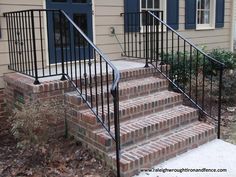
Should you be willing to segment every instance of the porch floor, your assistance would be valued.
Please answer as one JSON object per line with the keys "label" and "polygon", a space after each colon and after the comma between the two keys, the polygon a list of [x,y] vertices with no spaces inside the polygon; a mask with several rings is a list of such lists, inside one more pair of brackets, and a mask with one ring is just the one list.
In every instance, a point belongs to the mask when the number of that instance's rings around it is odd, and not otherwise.
{"label": "porch floor", "polygon": [[[123,59],[124,60],[118,60],[112,61],[112,64],[119,70],[124,70],[131,69],[140,68],[144,67],[145,64],[141,61],[131,61]],[[41,82],[57,80],[61,78],[61,76],[49,76],[51,77],[47,77],[41,78],[38,80]],[[68,73],[70,73],[74,76],[75,76],[76,69],[75,71],[75,66],[73,63],[72,71],[69,63],[68,66],[65,66],[65,70],[66,72],[68,68]],[[49,74],[49,67],[48,67],[44,69],[44,71],[41,69],[38,70],[38,73],[39,77],[43,76],[43,71],[45,74]],[[86,63],[86,67],[85,68],[84,63],[81,63],[81,73],[84,74],[85,69],[88,74],[89,71],[88,63]],[[55,66],[51,66],[50,71],[51,69],[51,75],[57,74],[56,73],[56,68]],[[94,62],[92,62],[91,73],[93,74],[95,73],[95,69]],[[100,73],[100,64],[98,63],[97,62],[96,67],[97,73]],[[77,76],[81,75],[80,74],[79,64],[78,62],[76,66],[77,68]],[[57,73],[61,73],[61,65],[58,65],[57,68]],[[102,63],[102,68],[103,72],[105,72],[106,64],[104,63]],[[108,68],[109,72],[111,72],[111,68],[109,66]]]}

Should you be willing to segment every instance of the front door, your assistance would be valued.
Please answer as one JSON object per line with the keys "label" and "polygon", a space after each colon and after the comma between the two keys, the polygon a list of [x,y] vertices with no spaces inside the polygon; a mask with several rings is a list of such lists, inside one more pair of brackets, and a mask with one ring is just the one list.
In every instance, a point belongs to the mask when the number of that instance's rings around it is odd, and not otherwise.
{"label": "front door", "polygon": [[[71,61],[88,58],[89,56],[88,46],[84,41],[80,39],[82,42],[78,43],[72,42],[79,38],[75,36],[79,35],[75,30],[75,29],[71,24],[64,22],[64,23],[60,21],[60,14],[49,14],[48,17],[48,24],[50,24],[48,30],[48,35],[49,51],[50,49],[49,56],[49,64],[56,63],[60,63],[62,58],[61,53],[61,46],[60,39],[57,38],[60,36],[60,26],[66,26],[66,27],[67,33],[63,32],[62,39],[63,39],[63,50],[64,55],[69,55],[65,57],[67,61]],[[89,38],[92,42],[93,41],[92,18],[92,0],[46,0],[46,5],[47,9],[60,9],[64,11],[78,26]],[[67,42],[64,42],[65,38]]]}

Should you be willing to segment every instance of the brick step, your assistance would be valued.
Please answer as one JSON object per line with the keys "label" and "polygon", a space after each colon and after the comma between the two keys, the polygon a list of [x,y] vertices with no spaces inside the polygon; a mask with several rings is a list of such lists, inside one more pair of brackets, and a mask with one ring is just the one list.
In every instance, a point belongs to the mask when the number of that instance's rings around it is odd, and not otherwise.
{"label": "brick step", "polygon": [[[161,78],[162,76],[159,72],[155,71],[157,70],[151,66],[147,68],[137,68],[125,70],[121,70],[120,73],[121,81],[124,81],[136,79],[145,78],[151,76],[153,76]],[[167,70],[166,69],[166,67],[163,67],[163,71]]]}
{"label": "brick step", "polygon": [[[178,127],[198,120],[198,111],[193,108],[181,105],[173,108],[156,113],[152,114],[132,120],[128,121],[122,122],[120,126],[121,146],[127,146],[138,142],[144,140],[146,140],[151,137],[159,135]],[[115,149],[115,144],[111,137],[103,127],[101,129],[93,131],[90,138],[100,145],[98,145],[102,151],[111,151]],[[110,131],[114,132],[114,126],[112,126]]]}
{"label": "brick step", "polygon": [[[171,108],[178,105],[182,103],[182,95],[178,93],[169,91],[160,91],[162,92],[157,92],[147,95],[126,100],[120,102],[119,109],[120,121],[130,120],[139,117],[143,116],[160,111]],[[78,111],[78,117],[82,122],[86,124],[86,126],[90,125],[94,128],[101,126],[99,122],[97,120],[94,114],[88,109],[84,110]],[[102,109],[102,105],[98,107],[98,111],[99,115],[104,115],[105,119],[104,122],[107,122],[108,118],[108,116],[110,117],[110,121],[112,122],[114,117],[113,104],[110,104],[110,108],[108,112],[108,106],[104,104],[103,109]],[[104,110],[103,114],[102,111],[103,110]]]}
{"label": "brick step", "polygon": [[[136,79],[146,78],[152,76],[153,76],[157,77],[162,78],[162,75],[158,72],[154,68],[150,66],[151,67],[145,68],[138,68],[122,70],[118,71],[120,72],[120,81],[126,81]],[[93,74],[92,77],[91,75],[92,83],[91,83],[89,75],[88,77],[87,75],[87,83],[90,83],[93,87],[95,84],[95,80],[97,80],[97,85],[101,85],[101,76],[98,72],[96,78]],[[106,73],[104,73],[103,72],[102,77],[103,84],[106,84],[107,80]],[[108,80],[110,84],[113,79],[113,75],[110,73],[108,73]],[[82,80],[84,86],[85,83],[85,79],[83,75]],[[77,83],[79,85],[80,85],[80,81],[78,78]],[[163,67],[164,71],[166,68],[167,67]]]}
{"label": "brick step", "polygon": [[[138,79],[125,81],[120,83],[119,88],[119,97],[120,101],[127,99],[131,99],[132,98],[144,95],[147,95],[151,93],[166,90],[168,87],[168,81],[164,79],[162,79],[155,77],[151,76],[144,79]],[[103,94],[101,94],[101,87],[98,87],[97,90],[93,87],[91,90],[87,88],[87,96],[88,100],[91,100],[91,91],[92,93],[92,100],[95,105],[95,103],[96,99],[98,99],[98,103],[100,104],[103,97],[105,103],[107,100],[107,93],[109,92],[110,103],[111,102],[113,97],[110,95],[110,91],[111,85],[109,85],[109,89],[106,87],[103,88]],[[67,102],[72,104],[75,105],[81,109],[86,108],[87,108],[87,105],[85,105],[79,93],[74,91],[75,92],[70,92],[66,94],[66,98]],[[86,93],[84,89],[82,93]],[[97,97],[96,97],[96,93],[97,93]]]}
{"label": "brick step", "polygon": [[[155,139],[150,139],[142,144],[136,144],[131,148],[123,149],[121,153],[121,157],[120,161],[121,171],[123,177],[130,177],[138,173],[139,173],[140,169],[145,168],[151,168],[159,163],[169,159],[176,156],[205,143],[216,138],[215,127],[211,125],[204,123],[198,121],[198,122],[192,124],[187,126],[182,127],[165,135],[159,137]],[[112,161],[114,168],[116,165],[116,157],[114,153],[109,154],[110,163]]]}

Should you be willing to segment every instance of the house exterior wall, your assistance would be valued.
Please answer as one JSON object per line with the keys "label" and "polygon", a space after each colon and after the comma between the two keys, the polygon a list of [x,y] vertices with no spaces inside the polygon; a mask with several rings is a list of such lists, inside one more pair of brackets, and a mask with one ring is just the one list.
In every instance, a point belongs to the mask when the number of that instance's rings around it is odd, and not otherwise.
{"label": "house exterior wall", "polygon": [[[109,35],[109,29],[111,26],[115,27],[118,38],[122,43],[123,39],[123,18],[119,14],[124,11],[123,8],[124,5],[123,0],[109,0],[111,1],[104,0],[100,0],[95,3],[95,12],[96,34],[96,42],[102,51],[112,58],[117,58],[118,60],[121,56],[121,50],[117,42],[116,38]],[[211,30],[185,30],[185,0],[179,0],[179,27],[178,31],[185,37],[190,40],[196,45],[207,46],[207,49],[210,50],[214,48],[221,48],[231,50],[232,46],[231,42],[232,36],[232,24],[233,0],[225,0],[225,21],[224,28],[218,28]]]}
{"label": "house exterior wall", "polygon": [[[123,42],[124,24],[123,17],[120,16],[120,13],[124,12],[124,0],[93,0],[94,12],[94,27],[95,37],[94,41],[101,50],[112,59],[120,59],[122,51],[120,46],[115,36],[110,36],[110,27],[114,27],[118,39],[123,46]],[[179,32],[188,39],[190,39],[194,44],[199,45],[207,46],[207,49],[218,48],[231,49],[232,45],[231,42],[233,37],[232,30],[232,24],[233,0],[225,0],[225,23],[224,28],[219,28],[212,30],[185,30],[185,0],[179,0]],[[7,36],[5,19],[3,16],[4,12],[27,9],[41,8],[45,8],[45,0],[20,0],[16,1],[2,0],[0,2],[0,12],[1,32],[2,36],[0,40],[0,88],[4,88],[3,75],[5,73],[12,72],[8,68],[9,60],[8,51]]]}

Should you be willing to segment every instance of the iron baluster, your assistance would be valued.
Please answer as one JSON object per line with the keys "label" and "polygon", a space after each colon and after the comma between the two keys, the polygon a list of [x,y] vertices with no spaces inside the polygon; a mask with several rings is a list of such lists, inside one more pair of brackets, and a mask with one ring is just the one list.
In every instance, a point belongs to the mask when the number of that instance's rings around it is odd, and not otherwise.
{"label": "iron baluster", "polygon": [[219,70],[220,68],[219,78],[220,76],[219,81],[219,91],[218,106],[218,132],[217,134],[219,140],[221,136],[221,108],[222,104],[221,106],[222,98],[222,92],[223,76],[223,72],[224,68],[221,64],[219,67],[220,67]]}
{"label": "iron baluster", "polygon": [[41,15],[41,11],[38,11],[39,15],[39,23],[40,37],[40,46],[41,50],[42,62],[42,66],[43,76],[45,76],[44,60],[43,47],[43,43],[42,30],[42,26]]}
{"label": "iron baluster", "polygon": [[33,57],[34,63],[35,79],[34,84],[40,84],[39,80],[38,79],[38,70],[37,61],[36,46],[35,30],[34,17],[34,11],[31,11],[31,15],[32,31],[32,37],[33,49],[33,53],[34,59]]}
{"label": "iron baluster", "polygon": [[148,56],[149,50],[148,52],[149,48],[149,44],[148,46],[149,42],[148,37],[148,13],[147,12],[145,13],[146,19],[146,42],[145,40],[146,46],[145,50],[146,52],[146,62],[145,67],[149,67],[148,62]]}

